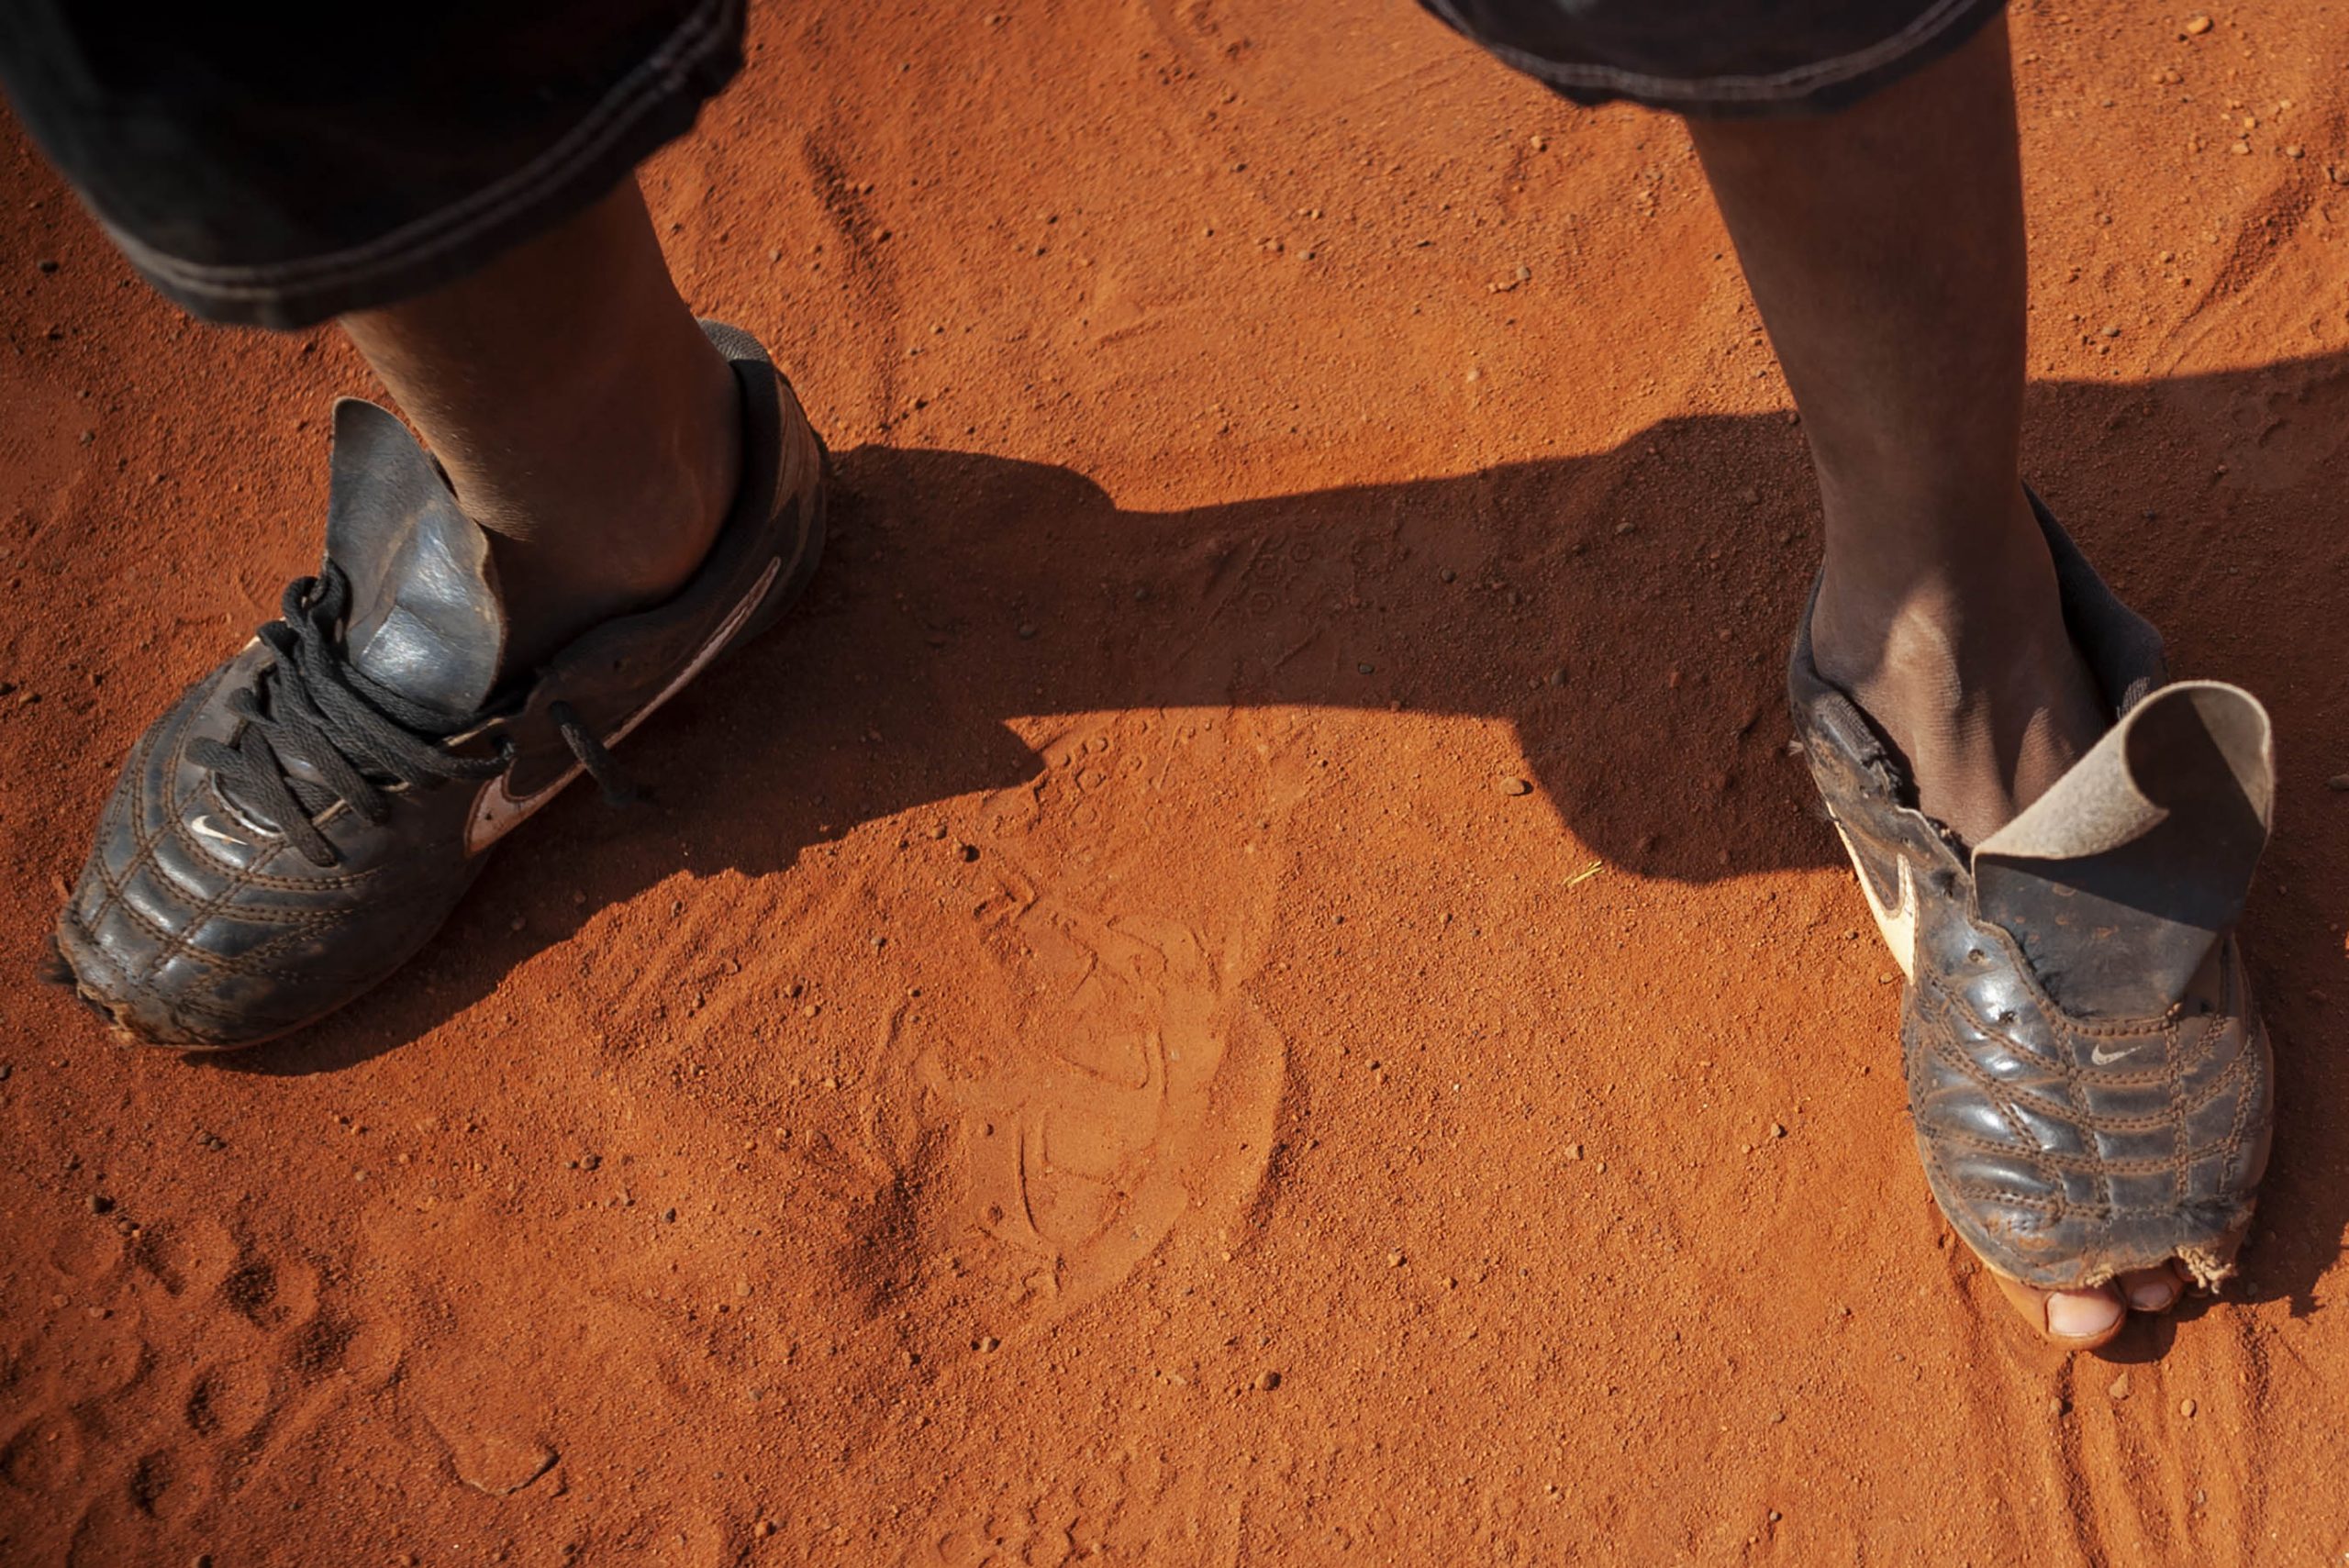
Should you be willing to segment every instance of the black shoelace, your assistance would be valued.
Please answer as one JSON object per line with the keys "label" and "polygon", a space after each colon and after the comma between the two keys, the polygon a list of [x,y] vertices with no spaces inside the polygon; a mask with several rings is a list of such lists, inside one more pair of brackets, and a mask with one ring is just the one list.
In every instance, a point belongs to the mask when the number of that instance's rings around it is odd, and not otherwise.
{"label": "black shoelace", "polygon": [[[450,733],[447,717],[389,689],[352,666],[335,636],[350,606],[350,584],[340,569],[328,562],[320,577],[297,579],[284,591],[280,620],[261,628],[257,635],[276,655],[250,685],[230,695],[229,710],[244,720],[228,742],[201,738],[189,746],[189,759],[212,772],[226,795],[274,828],[317,866],[332,866],[339,857],[315,819],[340,799],[370,826],[385,821],[391,806],[386,791],[399,786],[426,787],[449,780],[491,778],[507,769],[511,758],[510,742],[501,741],[497,755],[462,757],[442,744]],[[323,783],[288,773],[287,762],[306,763]]]}

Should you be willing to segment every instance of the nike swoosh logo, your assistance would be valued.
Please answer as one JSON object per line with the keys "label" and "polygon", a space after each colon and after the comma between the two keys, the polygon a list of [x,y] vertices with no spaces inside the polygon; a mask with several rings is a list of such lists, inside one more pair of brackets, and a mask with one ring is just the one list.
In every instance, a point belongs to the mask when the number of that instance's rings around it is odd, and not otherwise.
{"label": "nike swoosh logo", "polygon": [[[575,762],[551,784],[519,799],[508,793],[507,773],[488,781],[478,794],[466,828],[466,853],[480,853],[543,806],[585,770]],[[686,664],[660,692],[602,740],[607,749],[614,747],[707,667],[750,619],[773,585],[783,563],[777,556]]]}
{"label": "nike swoosh logo", "polygon": [[1854,867],[1865,895],[1882,935],[1904,975],[1913,979],[1918,906],[1911,868],[1906,857],[1896,856],[1898,882],[1898,902],[1889,908],[1880,900],[1855,846],[1839,822],[1837,828]]}
{"label": "nike swoosh logo", "polygon": [[2101,1046],[2092,1047],[2091,1057],[2094,1063],[2100,1066],[2110,1064],[2131,1055],[2138,1047],[2132,1046],[2109,1051]]}
{"label": "nike swoosh logo", "polygon": [[251,849],[251,845],[248,840],[229,833],[219,827],[208,813],[199,815],[189,821],[189,828],[198,835],[242,849]]}

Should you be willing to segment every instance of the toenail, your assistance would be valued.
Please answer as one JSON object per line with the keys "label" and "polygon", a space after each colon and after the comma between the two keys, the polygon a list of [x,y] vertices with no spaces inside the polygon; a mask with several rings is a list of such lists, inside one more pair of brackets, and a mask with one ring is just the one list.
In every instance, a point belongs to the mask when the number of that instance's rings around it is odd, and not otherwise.
{"label": "toenail", "polygon": [[2176,1299],[2176,1290],[2173,1285],[2158,1280],[2140,1282],[2131,1288],[2130,1296],[2132,1305],[2140,1310],[2157,1311],[2166,1307]]}
{"label": "toenail", "polygon": [[2056,1337],[2067,1339],[2089,1338],[2106,1332],[2121,1318],[2123,1310],[2119,1301],[2111,1296],[2101,1294],[2061,1294],[2050,1297],[2047,1307],[2048,1330]]}

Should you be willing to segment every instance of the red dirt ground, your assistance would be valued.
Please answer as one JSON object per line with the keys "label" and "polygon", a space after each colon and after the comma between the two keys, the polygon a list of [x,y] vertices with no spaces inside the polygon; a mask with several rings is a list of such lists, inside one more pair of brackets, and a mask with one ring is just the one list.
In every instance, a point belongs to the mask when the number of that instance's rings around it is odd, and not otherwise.
{"label": "red dirt ground", "polygon": [[[1413,1562],[2323,1562],[2349,1551],[2343,1025],[2349,670],[2342,656],[2349,339],[2343,15],[2313,0],[2225,12],[2199,37],[2139,6],[2029,4],[2015,18],[2035,245],[2030,471],[2120,587],[2168,629],[2177,667],[2256,688],[2281,728],[2280,827],[2248,930],[2281,1058],[2277,1164],[2239,1286],[2091,1360],[2034,1344],[1935,1216],[1904,1129],[1891,967],[1784,743],[1781,652],[1818,547],[1801,439],[1680,127],[1628,108],[1584,114],[1496,67],[1405,6],[1148,3],[763,9],[747,76],[645,179],[689,299],[765,337],[842,457],[839,542],[804,614],[680,699],[628,750],[657,804],[619,815],[578,791],[520,837],[411,973],[308,1037],[217,1062],[120,1050],[61,994],[10,981],[0,1042],[0,1559],[23,1564]],[[138,285],[57,181],[8,133],[0,439],[0,962],[27,975],[117,759],[165,701],[233,648],[317,557],[328,397],[373,388],[340,340],[203,330]]]}

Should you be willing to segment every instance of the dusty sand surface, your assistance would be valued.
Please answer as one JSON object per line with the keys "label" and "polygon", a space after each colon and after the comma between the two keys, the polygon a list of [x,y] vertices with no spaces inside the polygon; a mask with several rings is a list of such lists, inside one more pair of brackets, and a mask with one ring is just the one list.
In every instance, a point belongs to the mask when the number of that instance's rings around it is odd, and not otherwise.
{"label": "dusty sand surface", "polygon": [[[2238,1286],[2076,1361],[2032,1343],[1935,1215],[1904,1128],[1892,971],[1786,744],[1781,653],[1818,546],[1800,433],[1678,125],[1555,102],[1399,5],[767,6],[746,77],[646,179],[687,296],[767,339],[841,455],[838,543],[804,613],[687,693],[626,750],[655,804],[623,815],[576,791],[510,846],[440,940],[374,999],[296,1041],[209,1062],[118,1049],[61,993],[9,980],[0,1051],[0,1558],[12,1564],[1640,1562],[2319,1562],[2349,1551],[2343,1025],[2349,677],[2342,649],[2349,343],[2343,14],[2314,2],[2241,8],[2196,38],[2141,6],[2025,6],[2016,19],[2035,250],[2030,472],[2120,587],[2168,630],[2178,669],[2245,681],[2281,729],[2280,827],[2247,933],[2281,1058],[2277,1163]],[[10,132],[0,388],[0,961],[26,977],[118,757],[166,700],[231,650],[317,557],[328,397],[373,388],[340,340],[203,331],[150,295]]]}

